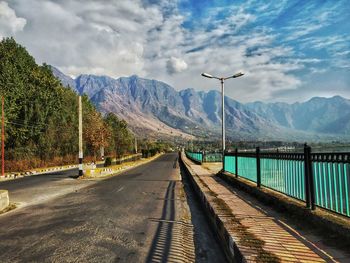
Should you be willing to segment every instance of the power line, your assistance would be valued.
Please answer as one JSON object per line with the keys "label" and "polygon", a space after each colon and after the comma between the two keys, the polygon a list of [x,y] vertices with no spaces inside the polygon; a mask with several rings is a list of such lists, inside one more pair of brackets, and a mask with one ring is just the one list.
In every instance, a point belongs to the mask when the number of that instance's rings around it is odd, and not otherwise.
{"label": "power line", "polygon": [[[43,126],[49,127],[48,126],[47,124],[36,124],[32,125],[34,124],[27,124],[16,122],[5,121],[5,123],[11,124],[19,126],[29,127],[34,128],[39,128],[39,127],[43,128]],[[37,126],[33,126],[35,125],[36,125]]]}
{"label": "power line", "polygon": [[29,131],[38,133],[38,132],[42,133],[45,132],[44,127],[34,126],[24,124],[13,122],[5,121],[5,123],[14,125],[18,127],[20,127],[28,132],[29,132]]}

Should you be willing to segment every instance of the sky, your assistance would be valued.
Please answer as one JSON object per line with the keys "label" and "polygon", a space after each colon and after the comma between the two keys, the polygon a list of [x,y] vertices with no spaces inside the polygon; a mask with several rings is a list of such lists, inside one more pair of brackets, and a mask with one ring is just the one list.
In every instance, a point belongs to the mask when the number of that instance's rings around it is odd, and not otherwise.
{"label": "sky", "polygon": [[246,73],[243,77],[227,80],[225,84],[226,95],[241,102],[262,101],[283,101],[287,102],[304,101],[316,96],[330,97],[337,94],[350,99],[350,0],[289,0],[269,1],[257,0],[239,1],[211,0],[174,1],[153,0],[0,0],[0,38],[12,36],[32,54],[38,63],[45,62],[58,68],[67,75],[74,76],[81,74],[107,75],[115,78],[132,75],[164,81],[178,90],[189,88],[200,90],[220,89],[219,81],[201,77],[202,71],[220,77],[230,76],[240,71]]}

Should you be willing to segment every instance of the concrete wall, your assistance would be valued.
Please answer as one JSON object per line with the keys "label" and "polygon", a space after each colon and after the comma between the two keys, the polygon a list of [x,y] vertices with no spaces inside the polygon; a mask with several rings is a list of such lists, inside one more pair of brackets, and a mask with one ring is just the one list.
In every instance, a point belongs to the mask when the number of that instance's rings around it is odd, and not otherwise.
{"label": "concrete wall", "polygon": [[9,204],[9,198],[8,191],[6,190],[0,190],[0,211],[6,208]]}

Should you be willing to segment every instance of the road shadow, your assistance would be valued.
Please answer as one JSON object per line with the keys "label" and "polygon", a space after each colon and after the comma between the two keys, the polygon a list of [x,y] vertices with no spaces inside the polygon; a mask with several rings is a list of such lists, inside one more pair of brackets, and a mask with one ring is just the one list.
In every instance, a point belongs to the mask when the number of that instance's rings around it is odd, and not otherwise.
{"label": "road shadow", "polygon": [[173,228],[175,217],[175,191],[176,181],[170,181],[168,185],[166,193],[164,199],[164,203],[161,217],[158,221],[158,226],[154,237],[152,243],[150,250],[147,257],[146,262],[169,262],[169,257],[173,232]]}

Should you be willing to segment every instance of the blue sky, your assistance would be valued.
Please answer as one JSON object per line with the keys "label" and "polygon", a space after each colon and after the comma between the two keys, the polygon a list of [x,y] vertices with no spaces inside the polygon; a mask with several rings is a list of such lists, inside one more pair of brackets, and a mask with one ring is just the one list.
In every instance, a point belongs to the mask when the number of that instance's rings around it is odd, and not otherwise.
{"label": "blue sky", "polygon": [[350,99],[350,0],[323,1],[319,0],[299,1],[209,1],[205,0],[199,1],[129,0],[109,0],[99,1],[87,0],[83,3],[79,0],[12,0],[0,1],[0,37],[13,36],[31,52],[39,63],[46,62],[60,68],[64,73],[74,76],[85,73],[118,77],[136,74],[142,77],[158,79],[167,82],[177,89],[192,88],[199,90],[219,89],[219,83],[201,77],[199,73],[206,71],[215,75],[226,76],[241,70],[246,73],[244,77],[227,82],[226,87],[227,94],[234,99],[245,102],[258,100],[269,101],[303,101],[315,96],[326,96],[341,95]]}

